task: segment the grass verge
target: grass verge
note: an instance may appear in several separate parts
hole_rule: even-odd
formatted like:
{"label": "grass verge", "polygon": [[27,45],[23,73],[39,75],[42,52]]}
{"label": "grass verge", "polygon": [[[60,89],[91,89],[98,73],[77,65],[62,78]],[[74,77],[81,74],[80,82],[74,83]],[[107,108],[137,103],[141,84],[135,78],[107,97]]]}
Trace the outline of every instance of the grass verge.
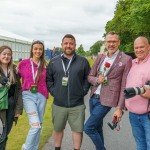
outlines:
{"label": "grass verge", "polygon": [[92,66],[93,65],[95,60],[90,58],[87,58],[87,59],[89,62],[91,68]]}
{"label": "grass verge", "polygon": [[[22,113],[24,114],[20,116],[18,122],[16,126],[14,125],[9,135],[7,145],[6,150],[21,150],[22,145],[25,141],[27,135],[30,127],[28,123],[28,120],[25,112]],[[50,136],[51,136],[53,127],[52,123],[51,112],[52,97],[50,97],[47,102],[44,118],[43,125],[40,138],[39,150],[41,150],[47,141]]]}

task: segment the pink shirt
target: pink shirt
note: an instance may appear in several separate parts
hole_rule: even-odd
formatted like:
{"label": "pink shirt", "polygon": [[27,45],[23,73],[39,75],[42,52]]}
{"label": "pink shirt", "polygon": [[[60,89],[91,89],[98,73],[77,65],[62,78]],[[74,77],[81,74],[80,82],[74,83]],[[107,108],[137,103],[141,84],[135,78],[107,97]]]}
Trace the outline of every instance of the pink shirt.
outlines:
{"label": "pink shirt", "polygon": [[[19,75],[21,76],[22,80],[22,91],[26,90],[30,90],[32,84],[34,83],[32,75],[32,71],[30,59],[28,58],[29,59],[25,59],[19,63],[18,68]],[[42,72],[41,76],[38,83],[38,92],[45,96],[47,99],[48,97],[48,92],[46,84],[46,68],[44,68]],[[36,72],[38,67],[38,65],[33,62],[34,70],[34,72]]]}
{"label": "pink shirt", "polygon": [[[131,87],[135,87],[142,86],[146,83],[144,82],[150,81],[150,54],[140,63],[138,63],[138,59],[137,58],[132,61],[132,66],[127,77],[127,79],[126,88]],[[147,112],[148,103],[148,99],[146,99],[139,95],[137,95],[129,99],[126,99],[125,102],[126,107],[130,113],[131,112],[138,114],[143,114]],[[149,110],[150,112],[150,107]]]}

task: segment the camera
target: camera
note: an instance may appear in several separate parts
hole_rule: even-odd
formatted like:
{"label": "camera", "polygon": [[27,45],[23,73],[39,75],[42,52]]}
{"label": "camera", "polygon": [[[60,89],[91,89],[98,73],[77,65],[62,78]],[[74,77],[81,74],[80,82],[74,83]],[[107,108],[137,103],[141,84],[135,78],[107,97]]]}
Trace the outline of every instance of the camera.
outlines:
{"label": "camera", "polygon": [[[118,132],[120,128],[120,126],[118,124],[117,120],[117,116],[114,116],[112,123],[112,124],[108,122],[107,124],[113,131],[118,125],[119,127]],[[124,114],[123,110],[122,112],[122,116]]]}
{"label": "camera", "polygon": [[8,78],[6,77],[4,77],[0,79],[0,84],[4,85],[3,86],[7,84],[8,80]]}
{"label": "camera", "polygon": [[[145,91],[143,87],[143,86],[138,86],[140,87],[136,87],[126,88],[124,91],[126,100],[127,99],[133,97],[136,95],[139,95],[144,93]],[[149,89],[150,89],[150,81],[147,81],[144,86],[145,86]]]}
{"label": "camera", "polygon": [[117,117],[115,115],[114,118],[112,122],[112,124],[108,122],[109,123],[107,123],[109,127],[113,130],[117,127],[118,122],[117,121]]}

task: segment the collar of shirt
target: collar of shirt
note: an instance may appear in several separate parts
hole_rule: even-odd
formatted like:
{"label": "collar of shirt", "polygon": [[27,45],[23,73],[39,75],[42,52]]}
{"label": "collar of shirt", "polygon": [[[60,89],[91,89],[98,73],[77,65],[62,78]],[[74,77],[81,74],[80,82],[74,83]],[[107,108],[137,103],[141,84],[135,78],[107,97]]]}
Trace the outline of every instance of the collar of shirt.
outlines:
{"label": "collar of shirt", "polygon": [[119,50],[117,50],[113,55],[111,58],[108,57],[108,51],[106,57],[109,58],[109,59],[113,59],[115,56],[116,58],[119,52]]}
{"label": "collar of shirt", "polygon": [[[149,58],[150,56],[150,52],[146,57],[141,63],[142,63],[146,62]],[[138,63],[139,63],[139,59],[137,58],[133,60],[133,62]]]}
{"label": "collar of shirt", "polygon": [[37,65],[31,58],[31,60],[33,63],[33,67],[38,67],[38,63]]}
{"label": "collar of shirt", "polygon": [[109,69],[107,69],[107,73],[108,71],[111,67],[115,60],[119,52],[119,50],[117,50],[110,59],[110,57],[107,56],[109,55],[106,55],[106,56],[102,64],[101,63],[100,71],[103,71],[104,66],[105,62],[109,62],[111,65]]}
{"label": "collar of shirt", "polygon": [[62,56],[61,56],[63,61],[69,62],[71,60],[69,59],[62,54]]}

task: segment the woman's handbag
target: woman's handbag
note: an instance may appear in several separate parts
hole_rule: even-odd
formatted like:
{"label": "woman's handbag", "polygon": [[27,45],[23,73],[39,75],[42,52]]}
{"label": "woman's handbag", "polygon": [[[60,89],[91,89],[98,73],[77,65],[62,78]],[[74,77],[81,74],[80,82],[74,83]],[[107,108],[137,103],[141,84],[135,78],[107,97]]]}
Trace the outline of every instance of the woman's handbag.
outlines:
{"label": "woman's handbag", "polygon": [[8,109],[8,89],[7,85],[0,87],[0,110]]}

